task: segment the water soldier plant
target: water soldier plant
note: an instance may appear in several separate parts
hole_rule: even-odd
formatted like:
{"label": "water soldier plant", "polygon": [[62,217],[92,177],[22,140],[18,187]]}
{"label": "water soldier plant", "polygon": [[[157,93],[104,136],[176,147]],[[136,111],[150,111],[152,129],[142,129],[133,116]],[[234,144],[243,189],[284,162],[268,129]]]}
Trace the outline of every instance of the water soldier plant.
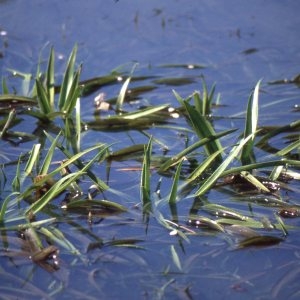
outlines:
{"label": "water soldier plant", "polygon": [[[76,67],[76,46],[70,55],[61,84],[55,81],[55,53],[51,48],[45,73],[41,71],[40,63],[34,79],[32,75],[12,70],[14,74],[22,78],[23,91],[16,94],[10,91],[6,79],[2,78],[2,94],[0,98],[0,136],[2,141],[15,145],[31,144],[31,149],[21,154],[16,160],[6,159],[4,153],[1,165],[1,195],[0,226],[2,247],[8,257],[16,255],[14,233],[18,233],[18,243],[26,246],[26,257],[51,273],[59,268],[59,250],[68,251],[85,262],[87,256],[67,237],[70,233],[57,225],[65,223],[88,237],[89,243],[86,248],[114,246],[138,247],[139,238],[106,240],[94,234],[91,228],[96,220],[130,211],[132,207],[121,201],[125,195],[122,191],[110,188],[112,161],[134,161],[138,163],[137,169],[130,168],[126,171],[140,170],[140,200],[136,201],[136,207],[141,207],[141,218],[147,227],[152,219],[178,240],[169,249],[175,266],[180,272],[184,270],[175,246],[177,242],[181,244],[189,240],[189,236],[201,234],[221,235],[235,249],[272,245],[283,242],[289,231],[293,229],[284,219],[300,216],[300,207],[295,201],[285,201],[282,193],[289,188],[289,182],[299,178],[299,137],[291,139],[288,145],[280,149],[271,146],[271,138],[293,131],[299,131],[300,121],[278,127],[262,129],[259,125],[259,92],[262,81],[258,82],[248,100],[243,132],[233,129],[219,132],[215,129],[213,111],[219,100],[215,95],[215,85],[209,90],[203,78],[201,91],[196,91],[185,99],[173,90],[179,106],[171,109],[169,104],[149,105],[132,110],[125,104],[135,91],[138,96],[155,88],[150,86],[137,87],[129,92],[130,82],[145,80],[132,74],[122,74],[123,82],[117,99],[101,100],[108,103],[109,114],[99,116],[99,108],[95,108],[95,120],[84,120],[81,110],[81,98],[94,92],[104,86],[119,83],[120,73],[112,73],[107,76],[80,81],[81,65]],[[82,142],[84,132],[91,131],[126,133],[133,130],[148,138],[148,143],[128,145],[119,150],[112,151],[112,144],[98,143],[86,148]],[[166,144],[147,130],[153,128],[171,129],[193,135],[197,140],[176,153],[169,155],[167,150],[160,156],[155,148]],[[209,194],[214,191],[221,192],[240,204],[238,210],[234,205],[216,202]],[[178,208],[179,202],[194,199],[188,215],[182,215]],[[85,217],[90,227],[86,227],[68,216],[75,213]],[[270,209],[271,213],[265,216],[255,213],[253,208],[256,204]],[[12,129],[25,120],[33,127],[27,132]],[[174,111],[186,123],[185,127],[174,124]],[[269,154],[257,160],[256,156],[257,148]],[[99,166],[106,166],[106,178],[99,176]],[[163,178],[171,180],[170,189],[164,190]],[[224,137],[235,141],[232,145],[224,144]],[[106,196],[107,192],[115,196],[114,200]],[[167,205],[169,209],[168,214],[163,207]]]}

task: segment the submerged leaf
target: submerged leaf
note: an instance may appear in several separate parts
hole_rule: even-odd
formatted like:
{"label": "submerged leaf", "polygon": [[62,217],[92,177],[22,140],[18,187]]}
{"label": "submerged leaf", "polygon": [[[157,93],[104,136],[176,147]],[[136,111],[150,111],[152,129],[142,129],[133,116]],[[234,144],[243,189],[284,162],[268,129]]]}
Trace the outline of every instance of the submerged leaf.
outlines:
{"label": "submerged leaf", "polygon": [[116,160],[118,161],[127,160],[131,158],[135,158],[139,155],[144,153],[144,150],[146,145],[144,144],[134,144],[136,145],[129,146],[113,152],[106,158],[109,160]]}
{"label": "submerged leaf", "polygon": [[59,245],[70,252],[75,255],[81,255],[80,251],[72,244],[70,240],[67,239],[61,230],[52,226],[48,227],[49,228],[44,227],[40,228],[40,232],[47,237],[48,240]]}
{"label": "submerged leaf", "polygon": [[285,236],[289,235],[288,234],[287,226],[285,225],[283,221],[280,217],[279,215],[275,214],[275,218],[277,219],[278,223],[281,228],[284,235]]}
{"label": "submerged leaf", "polygon": [[268,143],[271,138],[280,134],[284,132],[288,132],[296,130],[298,131],[300,127],[300,120],[296,120],[298,121],[291,122],[290,124],[278,127],[278,126],[273,129],[268,131],[257,143],[256,145],[261,148],[264,149],[267,147],[268,147]]}
{"label": "submerged leaf", "polygon": [[207,67],[205,65],[195,64],[164,64],[162,65],[161,66],[161,67],[166,68],[176,68],[193,69],[202,69]]}
{"label": "submerged leaf", "polygon": [[161,84],[173,86],[179,86],[184,85],[191,84],[195,82],[195,79],[193,78],[187,77],[184,77],[180,78],[165,78],[159,79],[152,81],[156,84]]}
{"label": "submerged leaf", "polygon": [[37,101],[31,98],[27,97],[9,94],[4,94],[6,95],[0,95],[0,110],[3,109],[20,108],[24,108],[28,106],[35,106],[37,105]]}
{"label": "submerged leaf", "polygon": [[265,185],[251,174],[250,173],[246,171],[243,171],[239,174],[255,187],[259,190],[269,193],[270,191]]}
{"label": "submerged leaf", "polygon": [[94,121],[88,122],[87,124],[90,129],[98,130],[117,131],[123,131],[131,129],[135,130],[139,130],[152,127],[158,124],[163,124],[168,122],[167,118],[171,116],[166,117],[166,114],[159,114],[170,105],[164,104],[165,105],[151,106],[143,109],[128,113],[124,113],[120,115],[116,116],[111,116],[104,119],[98,119]]}
{"label": "submerged leaf", "polygon": [[286,218],[295,218],[300,217],[300,207],[294,206],[284,206],[286,207],[281,208],[278,213],[281,217]]}
{"label": "submerged leaf", "polygon": [[165,109],[169,106],[168,104],[165,104],[161,105],[148,107],[144,109],[139,110],[131,113],[123,114],[121,116],[122,119],[130,120],[134,120],[139,118],[148,116]]}
{"label": "submerged leaf", "polygon": [[269,84],[295,84],[299,85],[300,83],[300,74],[295,75],[292,79],[288,79],[286,78],[273,81],[269,82]]}
{"label": "submerged leaf", "polygon": [[138,243],[144,242],[144,240],[138,239],[116,239],[105,243],[105,245],[110,246],[128,247],[132,247],[142,249],[142,247],[135,245]]}
{"label": "submerged leaf", "polygon": [[46,247],[34,253],[31,257],[32,261],[37,262],[46,261],[44,260],[50,259],[48,258],[54,255],[57,255],[58,251],[58,248],[52,245],[47,247]]}
{"label": "submerged leaf", "polygon": [[119,212],[126,212],[127,208],[115,202],[107,200],[90,200],[86,199],[84,200],[80,200],[70,201],[69,203],[65,204],[63,208],[68,209],[66,210],[78,209],[80,210],[85,209],[84,213],[88,210],[97,210],[99,209],[108,211]]}
{"label": "submerged leaf", "polygon": [[249,227],[241,225],[236,224],[235,226],[234,224],[226,227],[226,232],[232,235],[238,235],[246,238],[250,238],[258,236],[259,234],[254,230]]}
{"label": "submerged leaf", "polygon": [[237,248],[239,249],[253,247],[264,247],[273,246],[278,244],[285,240],[283,239],[278,237],[266,235],[262,235],[264,236],[256,236],[245,239],[238,243],[238,244]]}
{"label": "submerged leaf", "polygon": [[170,246],[171,250],[172,259],[177,268],[181,271],[182,271],[182,268],[179,256],[178,255],[174,246],[175,245],[172,245]]}

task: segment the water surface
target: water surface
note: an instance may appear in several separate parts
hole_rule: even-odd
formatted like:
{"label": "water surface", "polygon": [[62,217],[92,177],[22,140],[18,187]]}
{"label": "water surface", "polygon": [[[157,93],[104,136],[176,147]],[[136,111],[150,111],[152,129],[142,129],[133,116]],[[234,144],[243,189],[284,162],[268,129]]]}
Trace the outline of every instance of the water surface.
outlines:
{"label": "water surface", "polygon": [[[279,85],[268,85],[269,81],[287,78],[291,79],[299,73],[300,49],[299,30],[300,20],[298,16],[300,5],[297,1],[223,1],[215,0],[193,1],[189,0],[143,1],[134,0],[70,1],[31,1],[14,0],[0,2],[0,73],[7,77],[8,86],[19,89],[18,82],[11,77],[7,69],[15,69],[25,72],[35,72],[39,56],[46,60],[51,45],[56,49],[57,77],[61,77],[69,54],[75,43],[79,44],[77,63],[83,63],[82,80],[105,75],[115,70],[130,72],[134,64],[139,63],[133,73],[138,76],[154,76],[158,79],[187,77],[192,79],[191,83],[178,86],[156,83],[152,77],[139,83],[132,83],[131,87],[142,85],[155,86],[155,90],[142,94],[141,103],[153,105],[164,103],[178,104],[172,93],[172,88],[185,97],[202,87],[201,79],[203,75],[209,87],[215,82],[223,105],[213,111],[214,116],[227,116],[214,122],[217,131],[244,126],[244,113],[249,94],[258,80],[263,79],[261,95],[260,125],[283,125],[298,119],[298,113],[292,112],[293,107],[299,103],[299,87],[293,84]],[[171,235],[152,216],[147,227],[143,222],[140,207],[139,172],[126,172],[119,170],[137,163],[132,161],[114,163],[110,175],[110,188],[124,192],[128,197],[122,198],[108,192],[107,196],[129,208],[128,213],[101,219],[90,228],[85,218],[72,213],[56,224],[83,254],[86,259],[82,260],[61,249],[61,270],[49,273],[25,259],[8,261],[6,256],[1,258],[3,286],[17,288],[22,296],[30,298],[52,298],[63,299],[89,297],[93,299],[116,299],[120,298],[139,299],[264,299],[288,297],[296,299],[299,294],[299,239],[294,229],[283,243],[271,247],[236,250],[224,235],[199,230],[199,235],[189,237],[189,243]],[[111,150],[116,150],[132,143],[147,143],[148,138],[135,131],[114,133],[89,130],[85,133],[84,140],[87,147],[97,142],[115,143]],[[170,148],[170,154],[174,154],[185,148],[185,139],[175,131],[154,129],[148,131],[161,140]],[[81,231],[83,227],[105,241],[124,239],[136,239],[141,241],[136,248],[110,246],[86,249],[95,240]],[[247,210],[247,203],[240,202],[221,192],[212,192],[207,197],[213,202]],[[14,160],[19,153],[29,150],[33,145],[27,142],[16,148],[1,140],[1,149],[8,159]],[[93,120],[93,103],[96,92],[82,99],[82,109],[85,120]],[[180,221],[185,224],[194,199],[187,197],[178,203]],[[108,99],[117,96],[122,83],[102,88]],[[275,210],[254,205],[254,213],[268,214],[273,222]],[[181,259],[182,268],[178,269],[171,257],[173,246]],[[162,196],[167,195],[171,184],[167,177],[162,180]],[[287,196],[295,200],[298,195],[299,184],[295,182],[292,187],[296,190],[287,192]],[[168,207],[162,204],[161,211],[168,219],[170,215]],[[204,67],[191,69],[174,65],[190,64]],[[155,188],[160,176],[154,173],[152,179]],[[105,178],[105,167],[98,166],[100,174]],[[164,150],[156,146],[156,153],[161,154]],[[177,124],[182,125],[186,122],[181,117]],[[2,287],[3,292],[9,294],[9,289]],[[196,136],[189,134],[191,142]],[[294,219],[290,224],[299,225]],[[33,124],[27,123],[28,128],[32,128]],[[258,156],[267,154],[259,152]]]}

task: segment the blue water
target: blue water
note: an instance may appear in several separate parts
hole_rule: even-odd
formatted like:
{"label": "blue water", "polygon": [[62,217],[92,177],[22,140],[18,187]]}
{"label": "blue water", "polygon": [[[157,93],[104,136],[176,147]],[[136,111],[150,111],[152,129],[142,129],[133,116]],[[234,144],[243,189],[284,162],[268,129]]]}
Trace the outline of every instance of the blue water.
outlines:
{"label": "blue water", "polygon": [[[129,1],[90,1],[84,5],[79,1],[33,1],[27,2],[14,0],[1,2],[1,29],[6,31],[8,45],[4,59],[3,67],[16,67],[13,55],[18,55],[24,66],[29,67],[30,60],[35,64],[37,55],[46,44],[54,45],[56,51],[65,57],[76,42],[80,45],[79,60],[85,63],[84,73],[89,77],[109,72],[114,68],[132,61],[138,61],[142,66],[172,63],[198,63],[210,66],[211,80],[235,84],[246,83],[251,87],[258,79],[263,77],[267,80],[284,76],[290,77],[298,72],[296,63],[299,59],[298,27],[300,22],[297,17],[299,5],[296,1],[287,1],[284,5],[279,1],[272,2],[257,0],[249,2],[223,1],[202,1],[196,4],[195,1],[159,1],[143,2],[135,0]],[[255,48],[257,52],[243,56],[243,51]]]}
{"label": "blue water", "polygon": [[[7,81],[11,88],[18,85],[9,75],[7,69],[16,69],[27,73],[35,72],[38,56],[46,60],[51,45],[55,47],[58,78],[62,75],[68,55],[76,42],[78,46],[78,63],[83,63],[82,79],[106,75],[115,69],[130,72],[135,63],[139,63],[134,74],[159,76],[160,78],[189,76],[195,79],[195,83],[179,86],[157,85],[157,89],[144,95],[142,101],[153,105],[164,103],[178,104],[171,92],[173,88],[184,97],[202,87],[200,76],[204,76],[209,87],[215,82],[221,97],[222,107],[214,111],[214,115],[243,117],[249,93],[259,79],[263,79],[261,98],[260,119],[261,125],[285,124],[299,118],[297,113],[292,113],[292,108],[299,103],[299,88],[295,85],[269,86],[268,81],[286,78],[291,79],[299,73],[300,49],[299,29],[300,25],[300,1],[227,1],[213,0],[195,1],[189,0],[141,1],[137,0],[39,1],[10,0],[0,2],[0,73],[11,79]],[[124,199],[113,194],[112,198],[130,208],[130,213],[106,219],[98,224],[93,225],[92,232],[106,241],[129,238],[141,239],[141,249],[108,246],[88,252],[86,248],[89,239],[77,228],[63,222],[57,224],[85,255],[87,261],[80,261],[61,249],[61,271],[50,274],[30,263],[9,263],[5,257],[0,259],[5,283],[9,286],[26,291],[25,297],[39,299],[49,294],[58,299],[83,299],[83,295],[95,299],[245,299],[267,299],[298,298],[300,273],[299,258],[299,241],[296,230],[281,245],[268,248],[244,250],[234,250],[230,241],[220,234],[200,234],[189,238],[189,243],[171,235],[152,218],[147,232],[142,220],[140,210],[132,208],[140,202],[138,185],[140,176],[139,172],[124,173],[118,169],[136,162],[115,163],[111,173],[111,187],[126,194]],[[84,138],[87,147],[95,142],[120,143],[113,146],[114,150],[121,148],[133,139],[137,143],[146,143],[148,138],[138,133],[130,133],[130,137],[121,133],[114,134],[88,130]],[[152,130],[174,153],[184,148],[184,140],[173,131]],[[20,152],[31,149],[31,145],[25,144],[17,150],[1,140],[1,149],[10,159],[14,159]],[[228,119],[215,122],[217,130],[243,127],[243,119]],[[88,120],[93,118],[93,99],[96,93],[83,99],[82,106],[83,115]],[[184,222],[193,201],[190,197],[179,203],[180,218]],[[198,64],[206,68],[190,70],[185,68],[163,67],[171,64]],[[121,86],[116,85],[102,89],[109,98],[117,96]],[[172,259],[171,246],[175,248],[181,261],[182,269],[178,268]],[[230,204],[232,200],[218,194],[212,194],[213,201]],[[87,228],[86,219],[71,215],[70,219]],[[162,192],[166,195],[171,186],[167,179],[163,179]],[[153,184],[157,184],[160,176],[153,174]],[[168,217],[168,207],[164,206],[160,209]],[[100,169],[101,175],[105,177],[105,169]],[[153,81],[149,80],[144,83],[153,85]],[[0,291],[8,292],[0,286]],[[243,204],[234,204],[245,208]]]}

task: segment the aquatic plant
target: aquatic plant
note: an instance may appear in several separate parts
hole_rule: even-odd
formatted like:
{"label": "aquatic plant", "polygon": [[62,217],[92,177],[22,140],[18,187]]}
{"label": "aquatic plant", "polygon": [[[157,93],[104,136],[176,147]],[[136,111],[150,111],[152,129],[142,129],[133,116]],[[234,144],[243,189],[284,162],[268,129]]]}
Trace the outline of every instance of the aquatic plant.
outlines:
{"label": "aquatic plant", "polygon": [[[129,102],[154,89],[156,84],[180,85],[180,78],[171,80],[134,76],[135,65],[129,73],[113,72],[105,76],[80,81],[81,66],[76,67],[76,46],[71,53],[61,82],[56,82],[55,69],[55,52],[51,48],[45,72],[40,63],[35,76],[11,70],[22,79],[20,93],[10,93],[6,78],[2,80],[0,135],[1,140],[13,145],[25,145],[30,142],[31,147],[14,160],[5,157],[0,170],[1,207],[0,216],[2,245],[7,257],[25,255],[33,263],[50,272],[59,270],[59,249],[69,253],[84,263],[92,249],[108,246],[140,249],[141,238],[104,238],[94,234],[92,227],[103,219],[132,212],[132,208],[125,200],[129,197],[120,189],[112,188],[111,170],[113,162],[130,162],[129,166],[120,170],[127,173],[137,171],[141,173],[138,187],[139,197],[134,204],[147,231],[150,222],[154,222],[176,239],[170,246],[170,255],[177,270],[184,273],[185,269],[177,250],[177,245],[183,248],[184,242],[190,242],[190,237],[203,233],[222,237],[235,249],[274,245],[284,242],[289,231],[295,229],[283,219],[298,217],[300,213],[299,205],[292,201],[286,202],[281,192],[289,188],[289,181],[299,178],[299,136],[286,136],[289,144],[279,149],[271,145],[272,139],[291,131],[299,130],[299,120],[283,126],[263,127],[259,125],[259,92],[262,82],[258,81],[248,100],[244,128],[219,131],[215,128],[214,106],[221,100],[215,93],[215,84],[210,90],[202,77],[202,91],[196,91],[186,98],[181,97],[177,91],[172,91],[179,106],[173,107],[169,104],[130,106]],[[116,84],[121,85],[117,97],[107,100],[102,92],[95,97],[94,119],[85,119],[81,109],[81,98],[96,92],[102,87]],[[114,145],[101,142],[86,146],[83,141],[85,133],[90,131],[127,134],[131,143],[119,145],[120,149],[113,149]],[[194,137],[192,144],[188,139],[184,147],[169,154],[166,144],[155,132],[156,128],[174,131]],[[209,196],[214,191],[221,192],[240,204],[239,209],[229,203],[219,203]],[[187,215],[182,215],[177,205],[188,199],[193,202]],[[269,208],[270,212],[265,217],[252,211],[252,204]],[[134,130],[146,139],[145,143],[135,143],[129,132]],[[131,82],[142,82],[146,79],[153,80],[153,85],[130,87]],[[23,122],[23,118],[31,122],[20,131],[12,129]],[[258,148],[268,154],[256,159]],[[85,219],[88,226],[84,226],[74,215]],[[167,179],[170,184],[166,189],[162,179]],[[80,234],[69,237],[70,229]],[[80,239],[83,234],[86,239],[83,247]],[[229,138],[235,142],[228,144],[225,139]],[[105,175],[101,175],[100,168],[105,168]],[[176,123],[178,116],[184,126]],[[161,155],[157,147],[164,148]],[[21,246],[16,250],[15,243]],[[12,236],[18,234],[17,240]],[[65,228],[59,224],[67,224]]]}

